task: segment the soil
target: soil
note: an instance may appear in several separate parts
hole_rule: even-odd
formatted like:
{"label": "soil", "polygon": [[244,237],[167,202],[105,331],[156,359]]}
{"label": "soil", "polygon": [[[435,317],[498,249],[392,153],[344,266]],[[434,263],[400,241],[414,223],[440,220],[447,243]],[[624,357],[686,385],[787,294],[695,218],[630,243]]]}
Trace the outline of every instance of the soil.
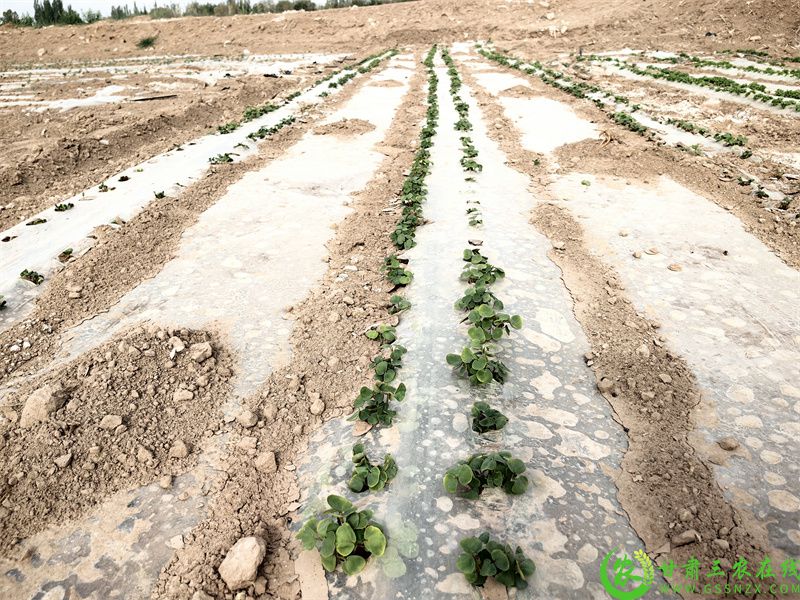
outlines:
{"label": "soil", "polygon": [[321,135],[352,136],[366,133],[374,129],[374,126],[368,121],[360,119],[344,119],[336,122],[323,125],[314,129],[314,133]]}
{"label": "soil", "polygon": [[[49,525],[74,519],[115,492],[184,472],[197,458],[196,450],[222,423],[219,409],[230,392],[231,360],[221,341],[208,332],[138,327],[45,375],[29,378],[18,389],[4,398],[0,408],[3,418],[0,440],[0,475],[3,482],[0,527],[0,552],[7,556],[15,552],[15,544]],[[61,407],[51,413],[42,413],[43,420],[30,423],[26,415],[33,407],[35,395],[44,393],[57,399]]]}

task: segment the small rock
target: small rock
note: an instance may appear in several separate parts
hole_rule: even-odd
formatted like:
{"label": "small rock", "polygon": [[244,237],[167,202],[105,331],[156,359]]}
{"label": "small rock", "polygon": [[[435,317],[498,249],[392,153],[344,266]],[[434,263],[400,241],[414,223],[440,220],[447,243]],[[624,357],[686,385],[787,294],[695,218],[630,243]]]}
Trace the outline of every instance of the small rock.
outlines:
{"label": "small rock", "polygon": [[667,268],[671,271],[677,272],[682,271],[682,267],[681,265],[676,263],[671,263]]}
{"label": "small rock", "polygon": [[639,251],[634,251],[632,255],[633,255],[634,258],[639,259],[642,257],[642,253]]}
{"label": "small rock", "polygon": [[671,541],[674,546],[678,547],[701,541],[701,537],[698,532],[692,529],[689,529],[673,537]]}
{"label": "small rock", "polygon": [[355,304],[355,300],[352,297],[348,296],[344,296],[343,299],[344,304],[349,305],[353,305]]}
{"label": "small rock", "polygon": [[277,462],[275,453],[271,451],[260,453],[255,460],[255,467],[261,472],[267,474],[273,474],[277,472]]}
{"label": "small rock", "polygon": [[720,447],[724,450],[729,451],[734,451],[739,448],[740,444],[736,439],[730,436],[728,436],[721,439],[717,442]]}
{"label": "small rock", "polygon": [[178,534],[167,541],[166,544],[168,547],[177,550],[181,550],[184,546],[184,541],[182,535]]}
{"label": "small rock", "polygon": [[169,338],[168,342],[170,345],[173,355],[181,352],[185,350],[185,343],[179,338],[174,336]]}
{"label": "small rock", "polygon": [[180,459],[188,456],[190,452],[189,446],[182,440],[176,440],[172,445],[169,450],[169,458],[176,458]]}
{"label": "small rock", "polygon": [[672,379],[670,375],[665,373],[661,373],[660,375],[659,373],[659,377],[662,382],[666,384],[672,383]]}
{"label": "small rock", "polygon": [[118,415],[106,415],[100,422],[99,427],[106,430],[114,430],[122,424],[122,417]]}
{"label": "small rock", "polygon": [[623,229],[619,231],[618,234],[621,237],[626,237],[629,235],[629,231],[627,229]]}
{"label": "small rock", "polygon": [[659,254],[659,250],[657,248],[653,247],[650,248],[645,250],[645,254],[646,253],[650,255],[655,255]]}
{"label": "small rock", "polygon": [[340,318],[340,315],[336,312],[331,312],[328,317],[328,323],[332,324],[338,322]]}
{"label": "small rock", "polygon": [[245,410],[237,415],[236,420],[239,424],[246,428],[250,428],[256,425],[258,421],[258,417],[250,410]]}
{"label": "small rock", "polygon": [[158,484],[162,489],[170,489],[172,486],[173,479],[172,475],[164,475],[159,479]]}
{"label": "small rock", "polygon": [[566,245],[564,241],[558,240],[552,242],[552,247],[557,250],[564,250]]}
{"label": "small rock", "polygon": [[255,536],[240,538],[227,553],[218,570],[221,577],[230,590],[234,591],[248,587],[256,580],[258,568],[266,555],[266,543],[261,537]]}
{"label": "small rock", "polygon": [[200,590],[196,590],[198,591],[195,591],[191,599],[192,600],[213,600],[215,599],[211,596]]}
{"label": "small rock", "polygon": [[29,428],[37,423],[47,421],[50,415],[62,407],[66,402],[66,395],[61,388],[51,385],[46,385],[32,393],[27,399],[21,413],[20,422],[20,426],[24,428]]}
{"label": "small rock", "polygon": [[638,347],[636,351],[637,355],[638,355],[643,358],[649,358],[650,354],[650,352],[649,348],[646,344],[642,344],[642,345]]}
{"label": "small rock", "polygon": [[141,463],[146,463],[153,460],[154,456],[152,451],[147,448],[143,446],[139,446],[137,450],[137,460]]}
{"label": "small rock", "polygon": [[680,513],[679,514],[679,520],[682,522],[690,522],[694,517],[693,513],[688,509],[682,509]]}
{"label": "small rock", "polygon": [[615,385],[614,381],[603,376],[597,383],[597,387],[600,392],[603,393],[611,392]]}
{"label": "small rock", "polygon": [[726,551],[730,549],[730,545],[729,542],[723,539],[716,539],[712,541],[712,543],[715,547],[722,551]]}
{"label": "small rock", "polygon": [[323,401],[318,397],[311,405],[309,410],[312,415],[319,415],[323,413],[325,409],[325,405]]}
{"label": "small rock", "polygon": [[363,436],[371,430],[373,426],[365,421],[356,421],[353,428],[353,436]]}
{"label": "small rock", "polygon": [[341,360],[337,357],[333,356],[328,359],[327,364],[330,369],[335,369],[339,367],[341,363]]}
{"label": "small rock", "polygon": [[194,398],[194,394],[192,391],[184,389],[177,389],[173,395],[173,400],[177,402],[187,401]]}
{"label": "small rock", "polygon": [[192,344],[189,349],[189,358],[195,362],[201,363],[213,355],[213,349],[209,341],[200,343]]}
{"label": "small rock", "polygon": [[73,456],[71,452],[65,454],[58,457],[54,459],[54,463],[60,468],[66,468],[72,461]]}

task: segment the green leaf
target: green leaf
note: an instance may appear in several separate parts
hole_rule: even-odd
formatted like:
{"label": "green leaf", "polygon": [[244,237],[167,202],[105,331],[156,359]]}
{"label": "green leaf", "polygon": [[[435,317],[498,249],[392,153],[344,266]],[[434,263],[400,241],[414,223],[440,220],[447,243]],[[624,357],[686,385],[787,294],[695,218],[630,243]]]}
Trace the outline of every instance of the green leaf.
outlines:
{"label": "green leaf", "polygon": [[483,544],[480,540],[474,537],[464,538],[464,539],[460,541],[460,545],[463,550],[468,553],[472,554],[476,554],[482,550]]}
{"label": "green leaf", "polygon": [[327,498],[327,502],[329,506],[333,509],[338,512],[345,513],[350,510],[354,508],[353,504],[345,498],[337,495],[329,495]]}
{"label": "green leaf", "polygon": [[346,557],[342,565],[344,571],[348,575],[353,575],[357,574],[363,570],[366,564],[366,560],[363,557],[356,555]]}
{"label": "green leaf", "polygon": [[384,554],[387,542],[384,534],[380,528],[373,525],[366,526],[364,533],[364,546],[372,555],[380,557]]}
{"label": "green leaf", "polygon": [[528,486],[528,482],[527,478],[523,476],[519,476],[515,481],[511,489],[511,493],[515,495],[519,495],[523,494],[526,490]]}
{"label": "green leaf", "polygon": [[469,466],[465,464],[461,464],[456,467],[455,475],[457,476],[458,480],[461,485],[467,485],[471,482],[473,478],[473,474],[472,470]]}
{"label": "green leaf", "polygon": [[491,553],[492,560],[500,571],[506,571],[510,568],[510,564],[509,559],[507,555],[503,550],[499,549],[494,549]]}
{"label": "green leaf", "polygon": [[370,339],[373,340],[377,339],[379,335],[377,331],[375,330],[368,330],[365,335]]}
{"label": "green leaf", "polygon": [[329,556],[322,556],[321,560],[323,568],[328,572],[333,572],[336,567],[337,560],[335,555],[331,555]]}
{"label": "green leaf", "polygon": [[476,565],[475,560],[472,555],[464,553],[459,556],[456,562],[456,566],[459,571],[466,574],[474,573],[476,569]]}
{"label": "green leaf", "polygon": [[476,376],[479,382],[483,384],[487,383],[492,380],[492,373],[486,370],[481,370],[476,373]]}
{"label": "green leaf", "polygon": [[406,395],[406,387],[404,383],[401,383],[397,388],[395,392],[395,399],[398,401],[403,401]]}
{"label": "green leaf", "polygon": [[471,363],[475,358],[473,352],[468,348],[464,348],[461,353],[461,359],[463,363]]}
{"label": "green leaf", "polygon": [[445,490],[449,493],[456,493],[458,488],[458,478],[456,474],[448,472],[444,475],[443,483]]}
{"label": "green leaf", "polygon": [[339,555],[343,556],[347,556],[351,554],[355,548],[356,534],[348,522],[340,526],[336,531],[336,550]]}
{"label": "green leaf", "polygon": [[377,467],[372,467],[369,471],[367,479],[367,483],[370,488],[374,488],[378,483],[380,479],[380,469],[376,466]]}
{"label": "green leaf", "polygon": [[523,324],[523,322],[522,318],[518,315],[514,315],[510,317],[510,323],[513,328],[518,330],[522,328]]}
{"label": "green leaf", "polygon": [[478,307],[477,311],[482,318],[488,318],[493,317],[495,313],[493,309],[485,304],[483,304]]}
{"label": "green leaf", "polygon": [[488,364],[486,358],[482,357],[478,357],[472,362],[471,367],[474,371],[480,371],[485,369]]}
{"label": "green leaf", "polygon": [[459,366],[463,363],[460,355],[450,353],[446,357],[446,361],[449,365],[454,366]]}
{"label": "green leaf", "polygon": [[512,458],[507,461],[507,465],[509,469],[512,473],[516,474],[520,474],[524,472],[526,468],[524,462],[519,459]]}
{"label": "green leaf", "polygon": [[326,557],[335,555],[336,545],[335,532],[329,529],[324,540],[320,547],[320,552],[321,556]]}

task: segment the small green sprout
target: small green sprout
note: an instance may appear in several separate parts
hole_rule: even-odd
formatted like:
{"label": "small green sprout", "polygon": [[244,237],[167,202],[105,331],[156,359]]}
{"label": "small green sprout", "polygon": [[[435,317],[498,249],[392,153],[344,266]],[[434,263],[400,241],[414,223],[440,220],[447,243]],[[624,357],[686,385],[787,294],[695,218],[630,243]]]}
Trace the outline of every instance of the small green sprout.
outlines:
{"label": "small green sprout", "polygon": [[165,192],[163,191],[159,191],[161,192],[154,192],[154,195],[156,199],[161,199],[165,198]]}
{"label": "small green sprout", "polygon": [[30,281],[36,285],[40,285],[44,280],[44,276],[37,272],[33,270],[24,269],[20,274],[20,277],[24,280]]}
{"label": "small green sprout", "polygon": [[472,422],[472,430],[480,434],[501,429],[508,423],[508,418],[498,410],[494,409],[486,402],[479,401],[474,403],[471,410]]}
{"label": "small green sprout", "polygon": [[25,224],[28,226],[33,226],[45,223],[47,222],[47,219],[43,218],[38,218],[30,221]]}
{"label": "small green sprout", "polygon": [[406,299],[399,295],[393,295],[390,299],[390,305],[388,311],[391,314],[396,314],[404,311],[411,307],[411,303]]}
{"label": "small green sprout", "polygon": [[535,571],[535,563],[527,557],[518,545],[513,552],[509,545],[500,543],[492,540],[488,532],[484,532],[478,537],[465,538],[459,542],[463,552],[456,561],[456,568],[465,575],[468,582],[473,586],[482,587],[485,583],[488,577],[493,577],[498,582],[509,588],[527,589],[528,585],[527,579],[531,577]]}
{"label": "small green sprout", "polygon": [[70,202],[68,203],[60,203],[55,205],[54,210],[57,212],[64,212],[73,208],[74,208],[74,204]]}
{"label": "small green sprout", "polygon": [[323,516],[307,520],[296,536],[307,551],[318,548],[324,569],[332,573],[340,563],[346,575],[355,575],[363,570],[368,559],[372,556],[378,557],[383,556],[386,546],[386,538],[380,526],[371,520],[373,514],[371,510],[357,511],[351,502],[341,496],[331,495],[326,499],[330,509],[324,511]]}
{"label": "small green sprout", "polygon": [[485,488],[501,488],[507,493],[513,495],[521,495],[527,490],[528,480],[523,474],[526,469],[524,462],[514,457],[507,451],[501,451],[474,455],[447,470],[443,482],[445,490],[449,493],[457,494],[468,499],[477,499]]}
{"label": "small green sprout", "polygon": [[390,454],[385,455],[384,460],[382,465],[372,465],[369,460],[365,452],[364,445],[360,443],[353,446],[352,451],[352,459],[355,466],[348,485],[353,492],[359,493],[367,491],[380,491],[397,475],[398,469],[396,462]]}

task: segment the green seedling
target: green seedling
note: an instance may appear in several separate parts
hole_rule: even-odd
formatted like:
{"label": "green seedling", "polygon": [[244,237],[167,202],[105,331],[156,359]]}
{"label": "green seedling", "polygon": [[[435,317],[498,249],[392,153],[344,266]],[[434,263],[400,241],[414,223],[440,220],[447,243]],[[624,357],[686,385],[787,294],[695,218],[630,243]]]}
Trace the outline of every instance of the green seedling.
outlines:
{"label": "green seedling", "polygon": [[745,186],[750,185],[755,180],[751,178],[746,178],[742,176],[739,176],[737,181],[740,186]]}
{"label": "green seedling", "polygon": [[409,284],[413,278],[413,274],[404,268],[405,264],[407,264],[407,260],[399,259],[394,255],[386,257],[384,261],[384,270],[389,281],[396,286],[404,286]]}
{"label": "green seedling", "polygon": [[511,327],[518,330],[522,328],[523,322],[521,317],[517,315],[511,315],[495,311],[492,307],[487,304],[482,304],[469,312],[467,319],[471,325],[468,332],[471,341],[476,344],[482,344],[488,341],[499,341],[505,335],[509,335]]}
{"label": "green seedling", "polygon": [[44,280],[44,276],[37,272],[32,270],[25,269],[20,273],[20,277],[24,280],[30,281],[36,285],[41,284]]}
{"label": "green seedling", "polygon": [[47,219],[41,218],[37,218],[26,223],[27,226],[33,226],[45,223],[47,222]]}
{"label": "green seedling", "polygon": [[481,434],[502,429],[508,423],[508,418],[499,411],[492,408],[487,402],[479,401],[474,403],[471,410],[472,424],[472,430],[477,433]]}
{"label": "green seedling", "polygon": [[224,153],[222,154],[218,154],[217,156],[209,158],[209,163],[213,164],[233,163],[232,153]]}
{"label": "green seedling", "polygon": [[487,305],[497,311],[502,310],[504,306],[502,302],[483,284],[478,284],[466,290],[464,295],[455,304],[455,308],[466,311],[470,311],[481,305]]}
{"label": "green seedling", "polygon": [[495,358],[500,348],[493,344],[484,343],[479,346],[472,346],[463,348],[460,354],[447,354],[446,359],[447,363],[453,367],[457,373],[468,378],[473,385],[485,385],[493,381],[503,384],[510,370],[503,363]]}
{"label": "green seedling", "polygon": [[60,203],[55,205],[54,210],[57,212],[64,212],[73,208],[74,208],[74,204],[70,202],[71,203]]}
{"label": "green seedling", "polygon": [[462,552],[455,563],[458,570],[463,573],[470,584],[477,587],[483,587],[488,577],[493,577],[498,582],[509,588],[527,589],[528,585],[527,579],[531,577],[535,571],[535,563],[527,557],[518,545],[513,552],[509,545],[500,543],[492,540],[486,531],[478,537],[466,538],[460,541]]}
{"label": "green seedling", "polygon": [[159,191],[161,192],[154,192],[154,195],[156,199],[161,199],[165,198],[165,192],[163,191]]}
{"label": "green seedling", "polygon": [[768,193],[760,186],[759,187],[755,192],[755,196],[758,198],[765,198],[769,197]]}
{"label": "green seedling", "polygon": [[374,340],[378,340],[382,343],[382,347],[386,347],[391,344],[396,340],[396,331],[394,327],[386,324],[380,324],[370,328],[369,330],[365,332],[365,336],[369,339]]}
{"label": "green seedling", "polygon": [[411,303],[403,297],[399,295],[393,295],[390,299],[390,303],[388,311],[391,314],[396,314],[405,311],[411,307]]}
{"label": "green seedling", "polygon": [[236,122],[231,122],[226,124],[222,125],[217,128],[220,134],[227,134],[231,133],[237,129],[241,125]]}
{"label": "green seedling", "polygon": [[60,253],[57,258],[58,258],[60,262],[65,262],[71,257],[73,253],[73,249],[71,248],[67,248]]}
{"label": "green seedling", "polygon": [[464,170],[471,172],[478,172],[482,171],[482,165],[474,160],[470,159],[462,158],[461,160],[461,164]]}
{"label": "green seedling", "polygon": [[457,494],[468,499],[477,499],[485,488],[501,488],[507,493],[514,495],[522,495],[528,487],[528,480],[523,474],[526,468],[524,462],[512,457],[511,453],[507,451],[496,452],[474,455],[447,470],[443,481],[445,490],[449,493]]}
{"label": "green seedling", "polygon": [[591,184],[592,183],[588,180],[582,180],[581,183],[582,187],[583,186],[589,187]]}
{"label": "green seedling", "polygon": [[99,191],[103,193],[108,192],[110,188],[108,187],[106,183],[101,183],[98,187]]}
{"label": "green seedling", "polygon": [[788,196],[783,198],[783,200],[779,203],[778,208],[782,210],[786,210],[790,207],[791,201],[791,200]]}
{"label": "green seedling", "polygon": [[340,563],[346,575],[354,575],[362,571],[371,556],[379,557],[384,554],[386,546],[386,538],[380,526],[371,521],[373,513],[369,510],[358,511],[351,502],[341,496],[331,495],[326,499],[330,508],[324,512],[322,517],[311,518],[304,523],[297,536],[306,550],[318,549],[324,569],[329,572],[334,572]]}
{"label": "green seedling", "polygon": [[402,357],[407,351],[405,347],[398,345],[394,345],[387,356],[379,355],[374,358],[371,364],[375,374],[375,379],[380,382],[388,384],[394,381],[398,372],[402,365]]}
{"label": "green seedling", "polygon": [[616,112],[611,115],[612,120],[616,123],[625,127],[630,130],[640,134],[645,134],[648,130],[648,128],[640,123],[626,112]]}
{"label": "green seedling", "polygon": [[541,160],[538,158],[537,158],[533,160],[533,165],[536,166],[540,166],[541,164]]}
{"label": "green seedling", "polygon": [[490,264],[487,259],[476,249],[465,249],[463,253],[463,260],[468,263],[462,270],[461,280],[473,284],[489,285],[502,278],[506,275],[503,270]]}
{"label": "green seedling", "polygon": [[256,140],[265,138],[275,134],[282,128],[295,122],[295,117],[291,116],[283,119],[273,126],[269,127],[262,127],[247,136],[249,139]]}
{"label": "green seedling", "polygon": [[319,97],[324,97],[322,98],[329,96],[329,93],[326,91],[324,91],[319,94]]}
{"label": "green seedling", "polygon": [[740,156],[741,159],[746,159],[750,158],[753,154],[751,150],[747,149],[741,153]]}
{"label": "green seedling", "polygon": [[396,462],[390,454],[385,455],[382,465],[372,465],[365,452],[364,445],[359,443],[353,446],[352,453],[352,459],[355,466],[348,485],[351,491],[358,493],[369,491],[381,491],[397,475],[398,469]]}
{"label": "green seedling", "polygon": [[730,133],[726,132],[724,133],[717,133],[713,136],[715,140],[722,143],[725,147],[736,146],[745,146],[747,143],[747,138],[742,135],[734,135]]}
{"label": "green seedling", "polygon": [[381,425],[390,427],[397,413],[395,410],[391,409],[389,403],[393,399],[399,402],[405,400],[406,388],[403,383],[396,387],[378,382],[374,388],[362,387],[359,395],[354,402],[354,407],[356,411],[348,420],[361,420],[371,425]]}
{"label": "green seedling", "polygon": [[462,117],[456,122],[454,127],[458,131],[472,131],[472,125],[468,119]]}
{"label": "green seedling", "polygon": [[130,180],[129,176],[123,175],[124,176],[120,176],[118,180],[120,182],[125,182]]}
{"label": "green seedling", "polygon": [[264,115],[276,111],[280,106],[268,103],[264,105],[255,107],[247,107],[243,114],[243,121],[248,122],[256,119]]}

